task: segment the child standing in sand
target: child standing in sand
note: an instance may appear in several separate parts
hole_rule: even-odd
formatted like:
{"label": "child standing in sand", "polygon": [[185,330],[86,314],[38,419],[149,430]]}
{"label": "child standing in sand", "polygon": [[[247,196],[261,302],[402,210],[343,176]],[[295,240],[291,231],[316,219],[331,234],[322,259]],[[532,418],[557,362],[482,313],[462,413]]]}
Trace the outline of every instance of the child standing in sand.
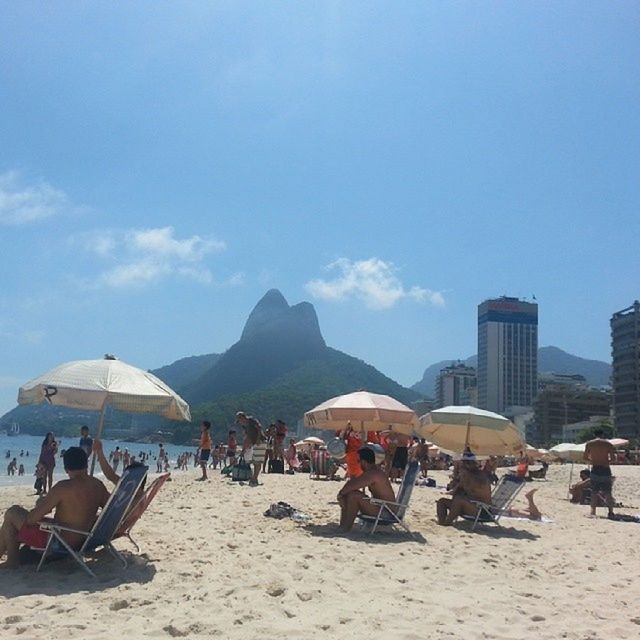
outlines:
{"label": "child standing in sand", "polygon": [[202,476],[196,480],[203,481],[208,480],[207,473],[207,466],[211,451],[212,443],[211,437],[209,432],[211,424],[208,420],[201,423],[201,430],[199,448],[199,460],[202,472]]}

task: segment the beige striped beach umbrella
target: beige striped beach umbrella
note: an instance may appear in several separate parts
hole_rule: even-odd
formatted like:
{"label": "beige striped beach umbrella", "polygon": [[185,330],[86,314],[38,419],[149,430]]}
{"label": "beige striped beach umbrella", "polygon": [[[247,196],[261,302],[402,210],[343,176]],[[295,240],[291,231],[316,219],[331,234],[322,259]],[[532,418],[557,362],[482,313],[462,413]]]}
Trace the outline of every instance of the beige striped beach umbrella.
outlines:
{"label": "beige striped beach umbrella", "polygon": [[107,356],[103,359],[74,361],[63,364],[28,382],[19,389],[18,404],[25,405],[46,402],[53,405],[79,409],[100,411],[96,437],[100,438],[102,431],[106,406],[127,412],[156,414],[172,420],[189,421],[191,417],[188,404],[166,384],[150,373],[132,366],[111,356]]}
{"label": "beige striped beach umbrella", "polygon": [[468,447],[475,455],[514,455],[525,450],[526,445],[517,427],[507,418],[495,413],[470,406],[448,406],[431,412],[421,417],[418,433],[443,449],[456,453],[463,453]]}

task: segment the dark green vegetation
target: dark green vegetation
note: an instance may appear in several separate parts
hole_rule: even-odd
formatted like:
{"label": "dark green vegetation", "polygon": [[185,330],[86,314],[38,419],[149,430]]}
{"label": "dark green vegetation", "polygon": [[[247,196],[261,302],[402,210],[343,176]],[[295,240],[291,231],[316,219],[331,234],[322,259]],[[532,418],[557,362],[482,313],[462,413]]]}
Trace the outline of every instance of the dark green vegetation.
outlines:
{"label": "dark green vegetation", "polygon": [[614,438],[617,434],[615,429],[610,420],[603,420],[603,421],[584,430],[579,433],[576,439],[577,443],[583,443],[595,438],[595,431],[599,430],[603,430],[603,437],[607,439]]}

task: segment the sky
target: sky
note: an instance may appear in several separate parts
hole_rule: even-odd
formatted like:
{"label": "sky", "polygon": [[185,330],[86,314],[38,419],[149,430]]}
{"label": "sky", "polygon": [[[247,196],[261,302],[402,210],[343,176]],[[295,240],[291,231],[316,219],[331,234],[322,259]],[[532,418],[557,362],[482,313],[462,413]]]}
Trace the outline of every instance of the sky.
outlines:
{"label": "sky", "polygon": [[365,360],[405,386],[416,382],[430,363],[476,353],[478,304],[486,298],[507,295],[538,300],[539,341],[587,358],[610,360],[609,316],[640,298],[640,104],[640,5],[635,2],[225,2],[47,3],[0,1],[0,415],[15,406],[18,386],[62,362],[113,354],[141,368],[156,368],[185,356],[224,351],[238,339],[249,312],[269,288],[278,288],[292,305],[306,299],[314,304],[327,344]]}

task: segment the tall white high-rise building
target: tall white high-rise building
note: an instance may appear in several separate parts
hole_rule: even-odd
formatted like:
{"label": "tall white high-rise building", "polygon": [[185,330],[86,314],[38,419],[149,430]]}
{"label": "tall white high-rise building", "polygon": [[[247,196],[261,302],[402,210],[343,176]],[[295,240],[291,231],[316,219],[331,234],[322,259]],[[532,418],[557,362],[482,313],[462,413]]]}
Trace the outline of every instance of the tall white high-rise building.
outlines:
{"label": "tall white high-rise building", "polygon": [[520,406],[531,406],[537,391],[538,305],[510,297],[504,297],[486,300],[478,306],[478,364],[477,371],[479,407],[502,414],[507,407]]}

